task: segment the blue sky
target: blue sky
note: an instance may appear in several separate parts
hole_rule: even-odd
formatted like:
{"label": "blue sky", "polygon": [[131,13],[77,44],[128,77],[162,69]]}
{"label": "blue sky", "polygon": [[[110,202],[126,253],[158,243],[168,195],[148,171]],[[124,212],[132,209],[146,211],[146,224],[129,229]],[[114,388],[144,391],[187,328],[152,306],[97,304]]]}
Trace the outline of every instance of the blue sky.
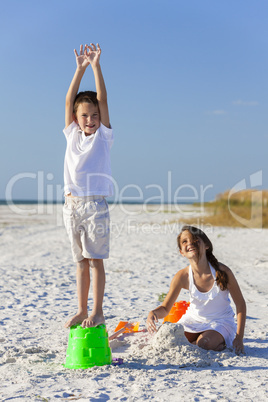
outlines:
{"label": "blue sky", "polygon": [[[123,197],[158,197],[161,190],[166,201],[173,201],[174,195],[179,197],[200,198],[203,193],[208,201],[219,193],[231,188],[244,179],[250,189],[250,176],[262,171],[262,188],[268,188],[267,82],[268,60],[268,4],[266,0],[204,0],[134,0],[81,0],[77,2],[66,0],[47,0],[43,2],[34,0],[1,1],[0,32],[1,55],[0,78],[1,98],[0,199],[5,198],[7,188],[14,199],[36,199],[42,193],[45,199],[58,198],[63,184],[63,163],[66,143],[62,130],[64,126],[64,105],[65,95],[75,69],[74,49],[82,43],[99,42],[102,48],[101,63],[107,88],[111,121],[115,134],[115,141],[112,151],[112,169],[118,192]],[[93,75],[89,67],[79,89],[94,89]]]}

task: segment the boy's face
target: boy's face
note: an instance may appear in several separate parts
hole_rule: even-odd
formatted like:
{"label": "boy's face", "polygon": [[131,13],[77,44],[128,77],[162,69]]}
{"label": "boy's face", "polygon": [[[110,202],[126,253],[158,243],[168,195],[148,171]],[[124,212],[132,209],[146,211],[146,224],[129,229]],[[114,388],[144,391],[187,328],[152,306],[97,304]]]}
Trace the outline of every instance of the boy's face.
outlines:
{"label": "boy's face", "polygon": [[98,106],[95,105],[90,103],[82,103],[78,105],[75,121],[80,127],[82,131],[84,131],[85,135],[88,136],[95,133],[96,131],[100,126],[100,115]]}

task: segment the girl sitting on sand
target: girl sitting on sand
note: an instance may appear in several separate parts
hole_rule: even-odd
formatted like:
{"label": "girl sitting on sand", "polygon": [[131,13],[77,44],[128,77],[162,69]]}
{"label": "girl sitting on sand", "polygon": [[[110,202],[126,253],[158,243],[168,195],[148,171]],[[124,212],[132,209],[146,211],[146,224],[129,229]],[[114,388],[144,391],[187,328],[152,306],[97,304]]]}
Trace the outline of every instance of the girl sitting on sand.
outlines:
{"label": "girl sitting on sand", "polygon": [[[244,352],[243,340],[246,317],[246,305],[239,286],[232,271],[226,266],[219,262],[213,254],[213,247],[211,242],[203,231],[192,226],[184,226],[177,239],[178,245],[181,255],[187,258],[190,264],[185,268],[177,272],[171,283],[169,291],[162,305],[151,311],[148,316],[147,321],[148,332],[152,333],[156,331],[156,323],[160,319],[168,315],[182,288],[190,291],[190,306],[184,316],[180,319],[179,323],[183,325],[186,337],[189,342],[207,350],[222,351],[226,346],[234,348],[237,354]],[[234,313],[230,305],[229,292],[236,306],[237,320],[237,328],[234,319]]]}

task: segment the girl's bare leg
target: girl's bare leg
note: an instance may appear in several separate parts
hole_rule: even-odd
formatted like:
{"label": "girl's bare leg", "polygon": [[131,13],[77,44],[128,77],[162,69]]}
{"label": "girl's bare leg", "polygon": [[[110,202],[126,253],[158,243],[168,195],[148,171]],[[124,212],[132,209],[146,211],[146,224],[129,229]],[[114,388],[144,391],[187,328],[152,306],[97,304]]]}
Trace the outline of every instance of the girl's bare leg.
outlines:
{"label": "girl's bare leg", "polygon": [[93,327],[101,324],[105,322],[102,306],[103,302],[105,283],[105,274],[103,260],[101,259],[90,259],[90,265],[92,269],[93,285],[93,308],[91,313],[89,317],[87,316],[82,323],[82,327]]}
{"label": "girl's bare leg", "polygon": [[184,332],[185,335],[188,341],[193,344],[196,344],[196,341],[201,334],[202,333],[196,333]]}
{"label": "girl's bare leg", "polygon": [[208,350],[220,351],[224,349],[225,347],[225,341],[222,335],[216,331],[212,330],[208,330],[201,333],[193,333],[185,332],[185,335],[189,342],[202,348]]}
{"label": "girl's bare leg", "polygon": [[225,341],[223,337],[219,332],[213,330],[209,330],[200,334],[196,341],[196,345],[204,349],[209,350],[220,351],[224,349],[225,347]]}
{"label": "girl's bare leg", "polygon": [[76,280],[77,284],[78,306],[78,310],[76,315],[66,322],[65,327],[68,328],[76,324],[82,323],[88,316],[87,307],[89,287],[90,287],[90,281],[89,262],[88,258],[77,262]]}

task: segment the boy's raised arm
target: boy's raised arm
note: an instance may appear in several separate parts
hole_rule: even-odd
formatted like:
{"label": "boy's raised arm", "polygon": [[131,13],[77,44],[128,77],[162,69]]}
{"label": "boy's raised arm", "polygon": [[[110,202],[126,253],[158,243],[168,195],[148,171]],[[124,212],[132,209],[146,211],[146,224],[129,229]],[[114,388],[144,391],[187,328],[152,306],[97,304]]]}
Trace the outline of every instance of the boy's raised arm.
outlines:
{"label": "boy's raised arm", "polygon": [[90,63],[89,59],[88,59],[87,55],[86,46],[83,52],[83,45],[80,46],[80,56],[75,49],[74,51],[76,58],[77,67],[66,96],[65,107],[65,129],[72,123],[74,118],[73,115],[73,108],[74,100],[78,92],[81,80],[87,67]]}
{"label": "boy's raised arm", "polygon": [[109,114],[107,98],[107,93],[105,84],[100,64],[99,62],[101,51],[99,44],[97,44],[97,48],[92,42],[90,46],[86,45],[87,51],[87,55],[90,61],[91,66],[94,74],[96,89],[100,113],[100,120],[103,125],[109,128],[110,126]]}

